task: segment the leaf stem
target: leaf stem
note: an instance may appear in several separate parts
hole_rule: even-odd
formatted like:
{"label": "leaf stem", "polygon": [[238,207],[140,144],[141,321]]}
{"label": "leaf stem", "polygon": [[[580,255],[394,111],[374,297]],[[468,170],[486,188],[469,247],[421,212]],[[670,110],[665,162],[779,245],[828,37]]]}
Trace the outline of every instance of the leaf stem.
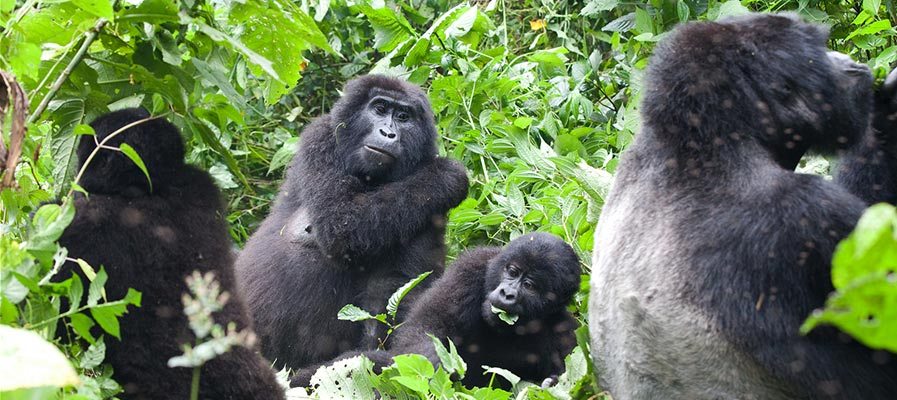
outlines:
{"label": "leaf stem", "polygon": [[200,373],[201,365],[193,368],[190,399],[193,400],[198,400],[199,389],[200,383]]}
{"label": "leaf stem", "polygon": [[85,33],[85,40],[70,62],[57,78],[33,113],[29,117],[27,122],[30,124],[35,122],[46,109],[51,101],[77,65],[81,62],[90,46],[97,37],[101,29],[105,26],[108,21],[101,17],[92,28]]}

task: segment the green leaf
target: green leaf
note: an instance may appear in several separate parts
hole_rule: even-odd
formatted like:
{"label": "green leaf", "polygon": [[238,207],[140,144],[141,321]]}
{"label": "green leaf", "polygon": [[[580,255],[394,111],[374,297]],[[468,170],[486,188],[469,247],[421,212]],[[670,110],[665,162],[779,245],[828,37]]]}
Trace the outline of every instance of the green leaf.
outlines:
{"label": "green leaf", "polygon": [[688,21],[690,14],[690,10],[687,4],[683,0],[679,0],[676,5],[677,9],[677,15],[680,22],[684,22]]}
{"label": "green leaf", "polygon": [[68,294],[69,302],[69,308],[66,312],[70,312],[80,307],[84,290],[83,285],[79,276],[75,274],[73,274],[69,288]]}
{"label": "green leaf", "polygon": [[440,361],[440,363],[444,369],[450,373],[457,373],[460,378],[464,377],[466,373],[467,365],[458,353],[454,344],[450,338],[446,338],[449,344],[449,349],[447,349],[439,339],[433,335],[428,333],[427,336],[429,336],[433,344]]}
{"label": "green leaf", "polygon": [[517,375],[505,369],[496,367],[490,367],[483,364],[484,375],[491,374],[495,374],[502,377],[508,381],[513,386],[517,385],[521,380]]}
{"label": "green leaf", "polygon": [[80,8],[98,17],[104,18],[111,21],[114,17],[112,3],[110,0],[71,0],[71,2]]}
{"label": "green leaf", "polygon": [[82,355],[78,366],[83,369],[91,369],[99,366],[105,357],[106,347],[102,337],[100,339],[91,344],[88,348]]}
{"label": "green leaf", "polygon": [[284,167],[290,162],[298,149],[299,137],[291,137],[284,142],[281,148],[277,150],[271,159],[267,173],[269,175],[274,171]]}
{"label": "green leaf", "polygon": [[594,16],[598,14],[603,11],[608,11],[614,9],[618,4],[620,0],[589,0],[580,12],[580,15],[585,16]]}
{"label": "green leaf", "polygon": [[514,120],[513,124],[519,128],[523,129],[527,129],[532,123],[533,122],[533,118],[527,117],[519,117]]}
{"label": "green leaf", "polygon": [[477,7],[471,7],[465,11],[445,29],[444,34],[447,37],[459,37],[463,36],[469,32],[473,26],[479,14],[479,11]]}
{"label": "green leaf", "polygon": [[428,380],[413,376],[397,376],[390,379],[406,387],[411,390],[420,394],[425,397],[429,390],[429,382]]}
{"label": "green leaf", "polygon": [[76,334],[91,344],[96,342],[96,340],[92,334],[91,329],[95,324],[91,318],[82,313],[77,313],[70,316],[70,325],[74,330]]}
{"label": "green leaf", "polygon": [[101,267],[95,278],[91,280],[88,291],[88,298],[87,302],[88,306],[94,306],[98,304],[98,300],[102,297],[105,301],[106,296],[104,286],[108,278],[108,277],[103,267]]}
{"label": "green leaf", "polygon": [[514,325],[519,318],[519,315],[507,312],[507,311],[500,309],[494,306],[491,306],[491,310],[493,313],[498,315],[501,320],[509,325]]}
{"label": "green leaf", "polygon": [[[268,87],[265,99],[269,105],[273,104],[296,85],[300,77],[304,59],[302,53],[312,46],[334,53],[325,36],[317,26],[312,18],[290,2],[279,0],[248,0],[241,3],[235,3],[229,17],[231,23],[242,27],[243,33],[239,38],[240,42],[254,54],[268,62],[263,64],[277,72],[272,74],[263,67],[275,80],[268,83]],[[260,69],[254,68],[258,74]],[[260,63],[252,62],[261,67]]]}
{"label": "green leaf", "polygon": [[369,320],[375,317],[368,312],[352,304],[347,304],[338,312],[337,316],[339,320],[346,320],[355,322]]}
{"label": "green leaf", "polygon": [[361,5],[357,7],[367,17],[375,32],[374,47],[379,50],[385,52],[391,51],[404,42],[416,35],[415,31],[404,17],[400,14],[395,13],[392,9],[385,7],[375,9],[368,5]]}
{"label": "green leaf", "polygon": [[418,354],[405,354],[393,357],[396,368],[399,372],[400,376],[391,378],[396,382],[424,396],[429,392],[429,379],[433,377],[435,373],[435,369],[427,358]]}
{"label": "green leaf", "polygon": [[122,143],[119,148],[122,152],[126,156],[142,171],[147,179],[148,185],[149,183],[150,192],[152,192],[152,182],[150,176],[146,167],[142,159],[132,147],[126,143]]}
{"label": "green leaf", "polygon": [[862,9],[872,15],[877,15],[879,9],[881,5],[881,0],[863,0],[862,5]]}
{"label": "green leaf", "polygon": [[146,22],[154,24],[159,24],[167,22],[175,22],[179,21],[178,10],[178,6],[176,2],[172,0],[144,0],[135,8],[129,8],[122,11],[117,19],[117,22],[129,21],[129,23]]}
{"label": "green leaf", "polygon": [[121,316],[126,312],[126,306],[118,304],[103,304],[90,309],[91,315],[104,331],[113,336],[120,339],[120,326],[117,318]]}
{"label": "green leaf", "polygon": [[845,39],[850,40],[856,36],[867,35],[873,35],[883,31],[891,29],[891,24],[889,20],[883,19],[870,24],[855,30],[848,35]]}
{"label": "green leaf", "polygon": [[399,288],[389,297],[386,309],[387,309],[387,314],[390,318],[395,319],[398,308],[402,300],[407,294],[432,273],[432,271],[428,271],[419,275]]}
{"label": "green leaf", "polygon": [[55,243],[74,218],[75,211],[70,202],[64,204],[64,207],[56,204],[46,204],[40,207],[33,217],[32,229],[27,246],[28,250],[41,251],[51,250],[55,253],[56,247]]}

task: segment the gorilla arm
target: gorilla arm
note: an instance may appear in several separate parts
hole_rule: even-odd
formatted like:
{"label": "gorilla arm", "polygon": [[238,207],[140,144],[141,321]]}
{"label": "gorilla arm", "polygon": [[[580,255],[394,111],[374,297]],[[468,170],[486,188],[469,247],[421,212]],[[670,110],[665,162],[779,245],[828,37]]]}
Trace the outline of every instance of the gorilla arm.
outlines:
{"label": "gorilla arm", "polygon": [[359,178],[323,170],[315,172],[331,175],[322,181],[327,182],[328,187],[309,194],[312,225],[316,242],[325,253],[333,257],[351,258],[363,254],[378,253],[398,244],[407,243],[427,227],[444,223],[444,214],[451,208],[459,204],[467,196],[468,180],[465,169],[459,162],[446,158],[436,158],[403,180],[370,187],[363,184]]}
{"label": "gorilla arm", "polygon": [[791,267],[787,274],[777,270],[758,278],[758,269],[741,269],[728,278],[733,281],[754,282],[753,287],[744,289],[756,296],[775,288],[779,288],[778,301],[768,300],[761,305],[747,304],[730,294],[719,293],[705,306],[718,309],[710,313],[717,317],[716,324],[735,345],[748,353],[751,358],[784,381],[796,383],[801,393],[794,394],[814,398],[862,399],[870,387],[887,388],[897,386],[897,374],[892,366],[876,365],[872,360],[873,352],[850,340],[843,339],[843,334],[830,327],[819,327],[806,336],[799,335],[799,328],[813,308],[822,306],[832,288],[830,280],[831,256],[838,241],[849,233],[864,207],[857,199],[840,190],[825,189],[814,190],[796,189],[809,193],[825,193],[821,198],[800,200],[835,205],[815,214],[814,219],[831,231],[838,233],[837,237],[819,234],[826,231],[813,224],[807,229],[790,227],[783,230],[805,238],[796,242],[815,242],[815,249],[805,264]]}
{"label": "gorilla arm", "polygon": [[897,68],[888,75],[883,87],[875,92],[874,98],[872,126],[863,139],[847,152],[841,161],[836,179],[838,183],[869,204],[881,202],[897,203],[897,117]]}

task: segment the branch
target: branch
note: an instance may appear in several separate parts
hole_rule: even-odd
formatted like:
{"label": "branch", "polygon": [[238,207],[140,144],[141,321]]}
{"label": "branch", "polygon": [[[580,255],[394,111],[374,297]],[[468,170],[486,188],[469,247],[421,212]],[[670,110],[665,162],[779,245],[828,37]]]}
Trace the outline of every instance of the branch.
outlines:
{"label": "branch", "polygon": [[92,28],[85,33],[85,40],[70,62],[57,78],[33,113],[29,116],[28,123],[34,123],[46,109],[51,101],[73,70],[79,64],[86,54],[90,46],[97,37],[101,29],[105,26],[108,21],[101,17]]}

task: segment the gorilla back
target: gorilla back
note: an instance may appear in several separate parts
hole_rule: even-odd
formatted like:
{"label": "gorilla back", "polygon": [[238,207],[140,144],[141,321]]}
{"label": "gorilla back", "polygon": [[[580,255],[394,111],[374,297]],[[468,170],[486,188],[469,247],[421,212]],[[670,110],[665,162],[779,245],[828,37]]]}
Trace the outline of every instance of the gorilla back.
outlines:
{"label": "gorilla back", "polygon": [[[184,149],[179,133],[173,125],[161,119],[153,119],[131,127],[105,144],[112,147],[127,142],[141,156],[152,178],[152,190],[141,171],[121,153],[103,149],[90,161],[81,182],[90,195],[76,197],[76,216],[59,241],[73,259],[82,258],[95,267],[105,266],[109,277],[105,289],[109,298],[122,298],[130,287],[142,292],[142,308],[131,310],[121,320],[121,340],[107,338],[106,360],[114,367],[114,378],[124,387],[126,399],[187,399],[190,393],[192,368],[168,368],[167,359],[182,353],[180,345],[194,341],[180,298],[188,290],[184,278],[194,270],[213,271],[223,290],[231,294],[230,299],[214,319],[223,326],[232,321],[241,329],[249,328],[249,320],[235,286],[229,237],[223,217],[225,211],[217,189],[208,174],[183,163]],[[199,396],[204,399],[283,399],[283,392],[267,362],[251,349],[238,346],[202,366]],[[106,114],[92,123],[98,142],[126,125],[149,117],[145,110],[129,109]],[[78,149],[79,160],[82,165],[97,145],[93,137],[84,137]],[[60,275],[63,279],[73,273],[84,274],[73,262],[66,262]]]}
{"label": "gorilla back", "polygon": [[871,84],[869,70],[842,55],[826,53],[827,31],[787,15],[753,15],[716,22],[692,23],[676,29],[658,47],[649,64],[642,107],[643,129],[623,156],[613,188],[601,215],[596,240],[590,306],[592,349],[602,385],[617,399],[757,399],[836,398],[879,399],[897,393],[897,372],[891,359],[847,340],[832,329],[819,329],[804,337],[797,332],[803,320],[825,301],[832,288],[830,279],[831,255],[837,243],[851,231],[865,206],[859,194],[820,177],[794,173],[793,169],[808,148],[829,152],[855,146],[868,127]]}
{"label": "gorilla back", "polygon": [[351,81],[329,115],[320,116],[302,131],[300,146],[270,214],[249,241],[237,261],[238,278],[262,342],[263,354],[280,364],[296,368],[326,360],[350,349],[374,349],[384,334],[381,324],[374,321],[366,325],[337,320],[337,312],[348,303],[381,313],[391,293],[407,281],[427,270],[436,273],[424,282],[425,287],[442,272],[445,254],[444,229],[446,212],[466,197],[468,181],[463,166],[452,160],[436,157],[436,131],[430,106],[425,94],[418,88],[400,80],[378,76],[366,76]]}

